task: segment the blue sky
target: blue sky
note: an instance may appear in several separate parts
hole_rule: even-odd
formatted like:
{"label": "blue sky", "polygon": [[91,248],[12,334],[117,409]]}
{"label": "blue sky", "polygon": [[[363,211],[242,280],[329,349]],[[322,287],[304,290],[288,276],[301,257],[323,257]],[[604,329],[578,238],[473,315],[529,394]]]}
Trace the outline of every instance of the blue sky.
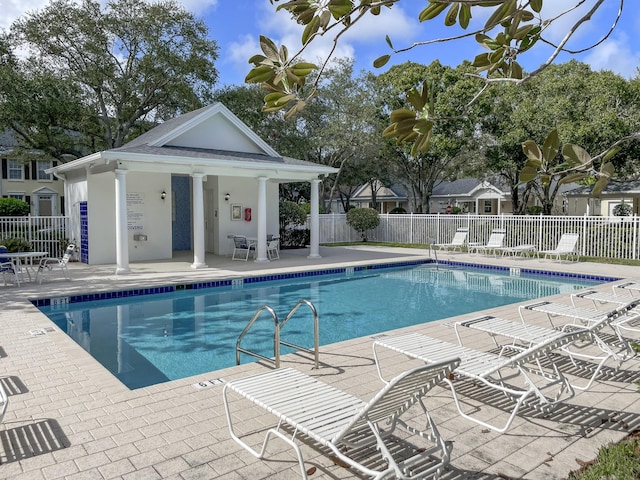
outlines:
{"label": "blue sky", "polygon": [[[219,86],[241,84],[250,68],[247,59],[259,52],[258,37],[262,34],[288,46],[291,54],[299,47],[301,29],[284,11],[276,13],[269,0],[178,0],[185,8],[204,20],[210,28],[210,37],[217,41],[220,48],[220,56],[216,64],[220,74]],[[420,24],[416,20],[418,12],[426,5],[426,0],[403,0],[377,17],[370,15],[343,38],[336,52],[337,56],[355,58],[357,70],[364,69],[383,72],[372,68],[373,59],[389,51],[384,38],[388,34],[397,48],[408,46],[415,42],[461,33],[456,30],[444,28],[442,18]],[[640,63],[640,42],[636,39],[640,28],[640,11],[633,2],[627,1],[621,21],[613,34],[602,44],[577,58],[591,65],[593,69],[609,69],[627,78],[635,76]],[[386,67],[409,60],[426,64],[436,59],[453,67],[465,59],[471,59],[482,50],[472,38],[451,43],[417,47],[409,52],[395,56]],[[591,22],[581,28],[568,46],[575,49],[584,48],[607,32],[614,21],[619,0],[606,0],[604,5]],[[0,28],[7,28],[13,20],[27,11],[40,9],[49,2],[39,0],[0,0],[0,8],[4,15],[0,19]],[[551,52],[549,47],[540,45],[520,59],[526,69],[531,70],[547,59]],[[593,4],[595,0],[587,0],[582,10],[562,19],[549,33],[552,41],[558,42],[566,33],[571,20]],[[314,61],[328,52],[331,39],[321,39],[305,56],[307,60]],[[547,0],[545,11],[554,16],[577,1],[572,0]],[[473,20],[480,26],[488,14],[484,13]],[[571,58],[565,55],[555,61],[565,61]]]}

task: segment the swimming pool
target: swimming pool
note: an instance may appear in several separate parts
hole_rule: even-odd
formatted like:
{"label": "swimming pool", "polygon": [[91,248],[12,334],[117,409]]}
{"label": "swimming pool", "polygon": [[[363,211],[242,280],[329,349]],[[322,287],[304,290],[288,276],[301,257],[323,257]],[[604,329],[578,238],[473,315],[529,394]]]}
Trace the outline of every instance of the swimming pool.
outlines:
{"label": "swimming pool", "polygon": [[[530,299],[571,291],[600,283],[604,280],[523,274],[468,268],[444,268],[426,264],[401,267],[347,269],[337,273],[252,283],[236,279],[229,285],[215,288],[189,289],[188,285],[171,292],[100,300],[53,302],[38,306],[49,318],[129,388],[133,389],[212,371],[235,365],[235,345],[239,334],[257,310],[264,305],[272,306],[281,321],[300,299],[310,300],[318,311],[320,322],[320,344],[323,345]],[[311,309],[301,308],[283,330],[282,336],[292,343],[311,347],[313,343]],[[242,345],[269,357],[273,356],[273,319],[267,315],[262,315]],[[242,364],[257,359],[242,355]],[[282,349],[282,355],[291,350]]]}

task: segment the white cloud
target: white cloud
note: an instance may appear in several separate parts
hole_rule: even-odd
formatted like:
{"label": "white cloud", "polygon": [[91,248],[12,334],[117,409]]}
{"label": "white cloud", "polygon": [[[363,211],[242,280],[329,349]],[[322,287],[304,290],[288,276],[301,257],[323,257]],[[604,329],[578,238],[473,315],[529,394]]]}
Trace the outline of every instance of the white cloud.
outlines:
{"label": "white cloud", "polygon": [[49,2],[45,0],[0,0],[0,11],[2,11],[2,16],[0,16],[0,28],[4,29],[8,29],[14,21],[29,11],[40,10]]}
{"label": "white cloud", "polygon": [[615,39],[611,38],[591,51],[584,59],[584,62],[590,64],[593,70],[610,70],[626,78],[631,78],[635,77],[637,69],[640,65],[640,50],[632,50],[631,45],[636,46],[637,44],[628,40],[627,34],[621,34]]}

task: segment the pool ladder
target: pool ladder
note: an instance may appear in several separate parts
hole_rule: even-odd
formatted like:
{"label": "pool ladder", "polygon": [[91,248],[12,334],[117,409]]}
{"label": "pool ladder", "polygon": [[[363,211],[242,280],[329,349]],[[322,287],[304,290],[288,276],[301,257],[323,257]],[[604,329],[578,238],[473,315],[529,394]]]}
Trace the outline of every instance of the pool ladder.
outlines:
{"label": "pool ladder", "polygon": [[[238,338],[236,344],[236,364],[240,366],[240,354],[244,353],[274,364],[276,368],[280,368],[280,346],[282,345],[302,351],[310,354],[314,353],[315,368],[318,369],[319,365],[319,327],[317,310],[311,302],[305,299],[301,299],[292,309],[282,322],[279,322],[276,312],[269,305],[264,305],[259,308],[246,326]],[[311,310],[313,315],[314,335],[314,347],[311,349],[297,345],[281,340],[280,335],[281,330],[293,316],[301,305],[307,305]],[[263,311],[267,311],[272,317],[274,324],[274,358],[268,358],[256,352],[251,351],[241,347],[242,340],[249,331],[255,322],[261,315]]]}

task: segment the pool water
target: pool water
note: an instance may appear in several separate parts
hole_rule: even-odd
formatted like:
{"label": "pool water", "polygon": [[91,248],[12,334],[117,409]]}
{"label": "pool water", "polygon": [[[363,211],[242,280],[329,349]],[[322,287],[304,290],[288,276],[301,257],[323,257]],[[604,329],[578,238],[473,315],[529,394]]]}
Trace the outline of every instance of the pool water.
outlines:
{"label": "pool water", "polygon": [[[128,387],[133,389],[216,370],[235,365],[235,347],[237,338],[257,310],[264,305],[272,306],[281,322],[299,300],[306,299],[313,303],[319,315],[320,341],[323,345],[535,298],[574,291],[600,282],[582,279],[525,275],[519,276],[473,269],[444,269],[426,265],[404,268],[389,268],[344,274],[325,275],[234,286],[73,303],[67,305],[39,307],[48,317]],[[241,346],[273,358],[273,318],[263,311]],[[303,305],[282,331],[282,339],[310,348],[313,344],[313,326],[311,309]],[[241,362],[258,361],[254,357],[242,354]],[[283,347],[282,355],[292,351]]]}

